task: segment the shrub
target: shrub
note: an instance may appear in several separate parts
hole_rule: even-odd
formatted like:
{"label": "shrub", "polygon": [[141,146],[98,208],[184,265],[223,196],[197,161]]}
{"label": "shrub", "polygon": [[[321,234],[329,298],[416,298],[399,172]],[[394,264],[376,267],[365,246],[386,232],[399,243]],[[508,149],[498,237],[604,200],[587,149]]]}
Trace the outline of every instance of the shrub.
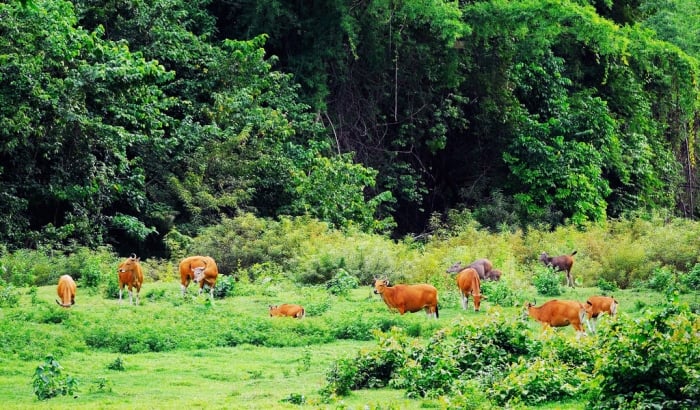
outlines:
{"label": "shrub", "polygon": [[561,285],[563,275],[561,272],[557,271],[550,267],[540,266],[536,266],[532,279],[532,283],[539,295],[546,296],[558,296],[562,294]]}
{"label": "shrub", "polygon": [[490,303],[499,305],[505,307],[511,307],[518,303],[515,292],[506,280],[501,280],[499,281],[482,281],[481,286],[481,290],[482,294],[486,295]]}
{"label": "shrub", "polygon": [[694,292],[700,291],[700,264],[695,264],[694,266],[687,274],[682,276],[680,281],[685,288],[690,291],[696,291]]}
{"label": "shrub", "polygon": [[235,286],[235,279],[233,276],[223,275],[219,275],[213,292],[215,298],[223,299],[228,296],[233,294]]}
{"label": "shrub", "polygon": [[641,319],[633,320],[622,316],[616,321],[610,323],[608,328],[601,329],[603,337],[598,337],[600,356],[596,363],[595,372],[597,376],[591,386],[592,393],[586,408],[593,409],[626,408],[670,408],[687,409],[700,407],[700,391],[697,380],[700,373],[700,317],[689,312],[686,308],[673,304],[657,312],[647,311]]}
{"label": "shrub", "polygon": [[44,363],[40,365],[36,368],[32,383],[34,393],[39,400],[45,400],[60,395],[72,394],[77,390],[78,380],[68,375],[62,374],[63,367],[56,361],[52,355],[48,355]]}
{"label": "shrub", "polygon": [[0,278],[0,307],[15,307],[19,305],[19,301],[20,297],[19,292],[12,284],[7,284]]}
{"label": "shrub", "polygon": [[118,356],[115,360],[107,365],[108,370],[123,371],[125,370],[124,362],[121,357],[122,356]]}
{"label": "shrub", "polygon": [[670,269],[666,268],[656,268],[650,277],[647,282],[647,288],[658,291],[664,291],[670,288],[673,283],[675,282],[675,278],[673,273]]}
{"label": "shrub", "polygon": [[616,291],[618,288],[615,282],[612,282],[608,281],[601,277],[601,278],[598,279],[597,285],[599,288],[604,294]]}
{"label": "shrub", "polygon": [[358,287],[359,283],[358,279],[354,276],[348,273],[345,269],[339,268],[336,272],[332,279],[326,282],[326,288],[331,294],[335,295],[346,296],[350,290]]}

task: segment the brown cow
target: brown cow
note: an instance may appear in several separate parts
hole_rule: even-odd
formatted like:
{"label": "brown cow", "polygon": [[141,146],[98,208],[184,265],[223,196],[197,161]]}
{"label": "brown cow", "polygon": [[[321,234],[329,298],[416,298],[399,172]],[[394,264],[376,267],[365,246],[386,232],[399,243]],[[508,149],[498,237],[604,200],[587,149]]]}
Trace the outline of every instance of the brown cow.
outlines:
{"label": "brown cow", "polygon": [[467,268],[471,268],[475,269],[479,276],[481,280],[488,280],[488,274],[493,270],[493,265],[491,261],[487,259],[483,258],[475,261],[466,266],[462,266],[461,262],[457,262],[455,263],[447,269],[447,273],[457,273]]}
{"label": "brown cow", "polygon": [[574,259],[573,257],[578,252],[575,250],[569,255],[563,255],[552,257],[548,256],[547,252],[542,252],[539,259],[545,266],[549,266],[566,273],[567,285],[571,287],[575,287],[573,276],[571,274],[571,269],[574,263]]}
{"label": "brown cow", "polygon": [[290,304],[283,304],[278,306],[276,305],[269,305],[269,313],[271,317],[275,316],[286,317],[291,317],[301,319],[305,317],[305,310],[302,305]]}
{"label": "brown cow", "polygon": [[466,310],[468,303],[469,295],[473,295],[474,310],[478,312],[480,309],[481,300],[487,298],[481,294],[480,287],[480,279],[477,271],[473,268],[466,268],[458,273],[456,279],[457,284],[460,291],[462,307]]}
{"label": "brown cow", "polygon": [[584,306],[586,311],[589,330],[593,333],[596,331],[597,322],[599,315],[606,312],[613,318],[616,314],[618,303],[613,297],[603,296],[590,296]]}
{"label": "brown cow", "polygon": [[118,266],[119,294],[119,302],[121,305],[123,291],[126,285],[127,286],[130,300],[130,304],[133,304],[133,294],[132,289],[136,288],[136,305],[138,305],[140,300],[140,292],[144,279],[140,262],[140,258],[137,257],[133,252],[131,255]]}
{"label": "brown cow", "polygon": [[495,281],[499,281],[502,275],[502,272],[499,270],[493,269],[485,275],[487,280]]}
{"label": "brown cow", "polygon": [[70,275],[62,275],[59,279],[57,289],[57,294],[62,301],[56,300],[56,303],[63,307],[68,308],[75,304],[76,286],[75,282]]}
{"label": "brown cow", "polygon": [[181,278],[181,289],[184,296],[191,280],[199,284],[199,294],[202,293],[204,285],[210,286],[210,295],[213,302],[213,292],[218,274],[218,268],[214,259],[208,256],[190,256],[182,260],[179,265],[179,269]]}
{"label": "brown cow", "polygon": [[574,327],[577,332],[584,332],[582,325],[586,312],[584,306],[579,301],[561,300],[554,299],[547,302],[539,307],[535,307],[534,304],[528,302],[525,306],[526,314],[538,321],[542,324],[543,329],[549,326],[554,327],[562,327],[570,325]]}
{"label": "brown cow", "polygon": [[439,317],[438,306],[438,297],[437,290],[434,286],[427,284],[406,285],[400,284],[401,285],[390,286],[389,281],[385,279],[375,279],[374,286],[374,293],[379,294],[390,309],[397,309],[402,316],[406,312],[416,312],[424,308],[427,315],[437,318]]}

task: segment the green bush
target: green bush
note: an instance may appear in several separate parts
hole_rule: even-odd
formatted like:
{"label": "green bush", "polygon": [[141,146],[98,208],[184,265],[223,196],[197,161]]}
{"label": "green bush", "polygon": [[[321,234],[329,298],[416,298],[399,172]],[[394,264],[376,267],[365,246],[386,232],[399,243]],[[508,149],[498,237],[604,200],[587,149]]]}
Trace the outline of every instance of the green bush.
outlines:
{"label": "green bush", "polygon": [[656,268],[650,277],[647,282],[647,288],[658,291],[665,291],[672,287],[676,281],[674,273],[668,268]]}
{"label": "green bush", "polygon": [[647,311],[641,319],[632,320],[623,316],[599,330],[603,337],[597,338],[599,355],[595,368],[596,377],[591,387],[592,394],[587,405],[587,409],[632,408],[665,408],[690,409],[700,407],[700,389],[698,389],[698,375],[700,375],[700,318],[679,305],[670,305],[660,311],[656,312]]}
{"label": "green bush", "polygon": [[15,307],[19,305],[19,301],[20,297],[19,292],[12,284],[7,284],[0,278],[0,307]]}
{"label": "green bush", "polygon": [[348,273],[345,269],[339,268],[331,279],[325,283],[326,288],[331,294],[339,296],[346,296],[350,290],[358,287],[359,283],[358,279],[354,276]]}
{"label": "green bush", "polygon": [[536,266],[532,279],[532,283],[539,295],[546,296],[558,296],[562,294],[561,286],[563,275],[561,272],[550,267],[540,266]]}
{"label": "green bush", "polygon": [[685,288],[689,291],[693,291],[697,292],[700,291],[700,264],[695,264],[691,270],[686,274],[682,276],[680,281]]}
{"label": "green bush", "polygon": [[62,374],[63,367],[56,361],[52,355],[48,355],[44,363],[39,365],[35,371],[32,384],[34,393],[39,400],[46,400],[55,396],[72,394],[77,390],[78,384],[78,380],[68,375]]}
{"label": "green bush", "polygon": [[574,367],[543,358],[536,358],[532,361],[522,357],[511,367],[507,376],[494,385],[491,396],[499,405],[509,407],[521,404],[532,406],[569,399],[580,395],[585,381],[589,376]]}
{"label": "green bush", "polygon": [[233,294],[235,286],[235,277],[228,275],[219,275],[213,292],[215,298],[222,299],[228,296]]}
{"label": "green bush", "polygon": [[486,295],[488,302],[494,304],[505,307],[511,307],[517,304],[519,301],[515,292],[508,282],[504,279],[499,281],[483,281],[481,284],[481,290],[482,294]]}

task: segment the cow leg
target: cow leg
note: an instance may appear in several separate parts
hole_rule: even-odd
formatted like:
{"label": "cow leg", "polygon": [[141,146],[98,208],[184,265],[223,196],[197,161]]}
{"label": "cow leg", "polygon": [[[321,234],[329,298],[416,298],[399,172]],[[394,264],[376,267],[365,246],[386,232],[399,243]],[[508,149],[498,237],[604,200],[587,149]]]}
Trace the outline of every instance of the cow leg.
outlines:
{"label": "cow leg", "polygon": [[133,293],[132,289],[129,289],[128,294],[129,292],[130,305],[133,305]]}
{"label": "cow leg", "polygon": [[467,310],[468,300],[468,296],[463,293],[461,293],[461,300],[462,306],[464,310]]}
{"label": "cow leg", "polygon": [[575,287],[574,281],[572,276],[570,272],[571,271],[567,271],[567,285],[573,288]]}
{"label": "cow leg", "polygon": [[120,288],[119,291],[119,304],[123,303],[122,302],[122,296],[123,288]]}
{"label": "cow leg", "polygon": [[181,284],[181,289],[183,297],[186,295],[186,291],[187,287],[185,284]]}

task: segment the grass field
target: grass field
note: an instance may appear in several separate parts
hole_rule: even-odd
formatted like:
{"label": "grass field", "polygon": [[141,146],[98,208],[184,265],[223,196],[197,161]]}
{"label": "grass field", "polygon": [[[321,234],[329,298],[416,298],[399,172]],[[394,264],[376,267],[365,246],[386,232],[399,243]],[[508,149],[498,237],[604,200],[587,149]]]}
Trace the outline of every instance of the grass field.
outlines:
{"label": "grass field", "polygon": [[[445,404],[436,399],[407,400],[402,391],[387,388],[356,391],[331,403],[323,403],[319,390],[326,384],[325,375],[334,361],[342,357],[351,357],[361,349],[371,349],[377,345],[374,340],[328,339],[323,333],[340,322],[352,332],[352,322],[364,323],[373,318],[386,324],[418,329],[418,340],[461,317],[477,322],[492,314],[517,317],[522,313],[519,306],[503,308],[484,301],[481,312],[462,311],[455,291],[441,292],[440,320],[431,322],[422,312],[403,316],[389,311],[381,300],[367,287],[353,290],[347,297],[331,297],[322,288],[267,287],[218,300],[211,307],[204,296],[183,300],[176,282],[157,282],[145,284],[140,307],[106,299],[98,292],[79,288],[75,306],[68,310],[55,305],[55,286],[39,287],[34,295],[22,288],[19,307],[0,309],[0,322],[4,323],[0,356],[0,400],[2,409],[36,409],[69,408],[92,409],[277,409],[308,408],[387,409],[442,408]],[[47,354],[53,354],[63,367],[63,372],[77,378],[80,383],[77,394],[38,401],[32,390],[32,376]],[[635,315],[643,308],[654,308],[658,301],[654,293],[626,290],[615,293],[622,315]],[[310,314],[302,320],[268,317],[268,305],[287,302],[305,304]],[[568,289],[560,298],[584,300],[588,296],[601,293],[595,288]],[[540,409],[582,409],[585,403],[557,403]],[[257,328],[259,343],[252,344],[236,337]],[[522,294],[523,301],[536,299],[539,305],[548,298],[534,296],[534,288],[530,294]],[[540,326],[531,320],[527,322],[535,338],[541,333]],[[575,337],[571,327],[557,330]],[[116,361],[123,365],[123,370],[110,370]],[[685,295],[688,300],[697,303],[698,295]]]}

